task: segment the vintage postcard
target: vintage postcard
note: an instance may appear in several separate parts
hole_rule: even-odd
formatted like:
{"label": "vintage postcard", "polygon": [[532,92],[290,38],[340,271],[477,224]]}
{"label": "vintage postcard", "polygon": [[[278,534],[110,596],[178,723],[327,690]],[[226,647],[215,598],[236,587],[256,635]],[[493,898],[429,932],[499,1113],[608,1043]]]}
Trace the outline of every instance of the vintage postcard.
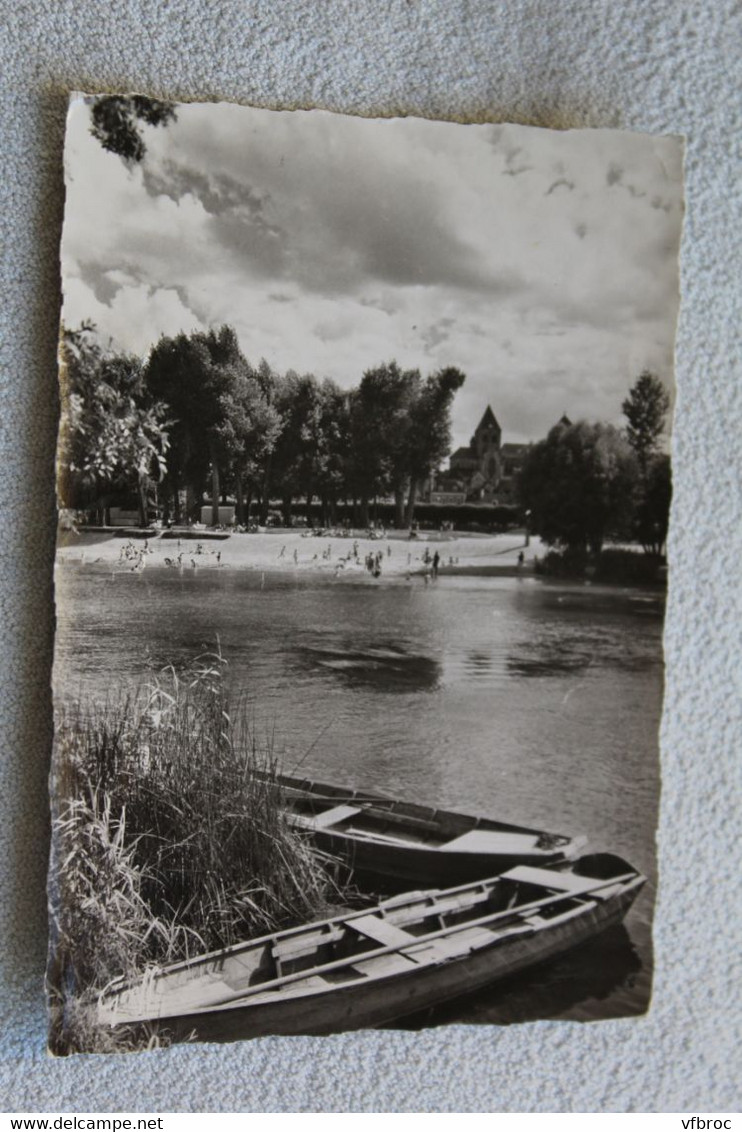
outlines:
{"label": "vintage postcard", "polygon": [[49,1002],[52,1052],[133,1050],[183,1041],[545,1019],[596,1020],[644,1013],[650,998],[666,567],[664,555],[671,491],[669,441],[682,205],[682,142],[614,130],[560,132],[514,126],[273,111],[102,94],[71,97],[66,138],[59,439]]}

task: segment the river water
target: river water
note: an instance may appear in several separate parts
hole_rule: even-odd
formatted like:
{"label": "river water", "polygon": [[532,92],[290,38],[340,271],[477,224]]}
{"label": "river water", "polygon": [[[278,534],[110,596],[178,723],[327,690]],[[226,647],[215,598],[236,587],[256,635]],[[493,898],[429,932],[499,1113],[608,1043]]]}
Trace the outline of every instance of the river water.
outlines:
{"label": "river water", "polygon": [[655,836],[659,786],[658,739],[663,681],[662,644],[663,596],[657,593],[592,586],[555,585],[530,578],[442,577],[425,585],[423,578],[352,581],[231,569],[186,572],[151,567],[139,575],[100,566],[65,563],[57,569],[56,697],[103,696],[154,667],[188,662],[219,640],[234,686],[249,698],[257,732],[273,733],[284,769],[355,787],[375,788],[399,797],[561,832],[587,834],[592,849],[618,852],[649,878],[625,925],[557,961],[505,981],[473,999],[444,1006],[411,1025],[470,1021],[507,1022],[551,1017],[585,1020],[642,1013],[648,1005],[652,966],[650,926],[655,887]]}

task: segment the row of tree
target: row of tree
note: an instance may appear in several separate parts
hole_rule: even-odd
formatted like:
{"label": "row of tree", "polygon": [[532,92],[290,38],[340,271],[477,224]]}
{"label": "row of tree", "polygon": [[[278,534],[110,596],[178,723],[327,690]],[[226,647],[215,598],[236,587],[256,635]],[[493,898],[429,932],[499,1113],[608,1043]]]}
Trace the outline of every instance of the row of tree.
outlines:
{"label": "row of tree", "polygon": [[465,375],[449,366],[423,379],[418,369],[403,370],[393,361],[368,370],[356,388],[346,392],[330,381],[295,373],[277,374],[264,360],[255,368],[241,352],[235,332],[231,327],[159,339],[146,360],[102,348],[92,324],[64,332],[62,344],[65,406],[60,461],[62,503],[72,508],[104,508],[117,493],[137,488],[141,523],[146,522],[152,482],[156,481],[165,513],[176,522],[194,516],[207,487],[212,501],[212,522],[217,525],[219,501],[227,491],[236,499],[236,521],[244,524],[254,501],[265,519],[271,498],[281,498],[284,519],[289,523],[293,501],[302,498],[308,514],[314,500],[320,504],[324,523],[331,522],[338,500],[354,502],[360,526],[369,524],[369,503],[376,497],[394,496],[396,524],[412,524],[419,486],[450,450],[450,408]]}
{"label": "row of tree", "polygon": [[666,541],[671,497],[670,457],[659,450],[669,405],[669,397],[658,377],[644,370],[621,405],[627,424],[623,431],[605,423],[559,422],[544,440],[534,445],[526,458],[519,480],[520,503],[529,514],[531,529],[551,545],[598,555],[607,539],[640,542],[648,553],[660,554]]}
{"label": "row of tree", "polygon": [[[393,361],[367,370],[357,387],[346,392],[330,381],[295,373],[277,374],[264,360],[256,367],[246,360],[231,327],[159,339],[146,360],[102,348],[92,325],[64,332],[62,345],[65,404],[60,462],[61,498],[66,507],[102,510],[120,494],[137,490],[141,523],[146,524],[154,482],[164,516],[178,522],[196,515],[206,491],[212,500],[212,524],[217,525],[219,500],[229,493],[236,501],[236,521],[246,523],[253,503],[264,522],[272,499],[280,499],[284,521],[290,522],[293,502],[300,499],[308,516],[314,501],[320,505],[323,523],[332,523],[337,503],[353,504],[357,525],[368,525],[370,503],[376,498],[394,497],[396,526],[412,525],[419,486],[448,454],[451,439],[450,408],[465,375],[449,366],[423,379],[418,369],[403,370]],[[643,372],[622,404],[627,426],[622,431],[608,424],[560,421],[543,440],[530,448],[518,482],[519,500],[533,531],[550,544],[599,554],[605,540],[639,541],[648,552],[660,553],[666,539],[671,489],[669,457],[659,450],[669,403],[664,387],[655,375]]]}

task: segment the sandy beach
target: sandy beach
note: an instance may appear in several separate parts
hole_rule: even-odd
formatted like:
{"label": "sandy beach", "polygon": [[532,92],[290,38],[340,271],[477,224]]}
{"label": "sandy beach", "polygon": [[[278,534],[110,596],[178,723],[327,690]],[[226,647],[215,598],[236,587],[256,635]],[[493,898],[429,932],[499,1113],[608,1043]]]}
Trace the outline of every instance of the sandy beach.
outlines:
{"label": "sandy beach", "polygon": [[[509,574],[532,569],[534,557],[543,555],[546,549],[536,537],[526,547],[523,533],[483,536],[425,532],[410,540],[406,532],[392,532],[376,538],[350,535],[346,537],[318,536],[299,530],[274,530],[263,533],[234,533],[225,539],[213,539],[207,530],[191,532],[188,538],[154,536],[147,539],[129,537],[123,529],[119,534],[108,531],[59,532],[57,563],[109,564],[117,570],[138,572],[150,566],[195,570],[229,568],[274,572],[310,572],[338,578],[351,577],[375,580],[430,572],[433,555],[440,554],[440,574]],[[367,556],[379,556],[380,576],[374,579],[366,567]],[[518,557],[523,553],[524,565],[519,568]]]}

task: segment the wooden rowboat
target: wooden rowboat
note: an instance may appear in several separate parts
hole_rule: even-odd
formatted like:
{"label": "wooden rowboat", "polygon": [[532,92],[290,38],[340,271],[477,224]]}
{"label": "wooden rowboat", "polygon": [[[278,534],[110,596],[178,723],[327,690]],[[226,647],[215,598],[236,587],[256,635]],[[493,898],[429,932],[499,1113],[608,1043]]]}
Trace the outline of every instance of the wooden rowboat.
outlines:
{"label": "wooden rowboat", "polygon": [[452,885],[494,875],[518,863],[542,867],[574,859],[584,848],[586,839],[541,831],[489,819],[398,801],[372,792],[352,790],[287,775],[278,776],[292,824],[310,833],[317,847],[342,859],[360,878],[372,878],[398,890],[415,885]]}
{"label": "wooden rowboat", "polygon": [[484,987],[502,977],[562,953],[623,920],[645,879],[620,858],[604,854],[586,857],[564,870],[518,866],[498,877],[468,885],[394,897],[369,909],[280,932],[147,973],[139,982],[120,980],[102,993],[97,1005],[98,1022],[111,1027],[163,1024],[176,1041],[192,1035],[201,1040],[225,1041],[275,1034],[322,1034],[377,1026]]}

